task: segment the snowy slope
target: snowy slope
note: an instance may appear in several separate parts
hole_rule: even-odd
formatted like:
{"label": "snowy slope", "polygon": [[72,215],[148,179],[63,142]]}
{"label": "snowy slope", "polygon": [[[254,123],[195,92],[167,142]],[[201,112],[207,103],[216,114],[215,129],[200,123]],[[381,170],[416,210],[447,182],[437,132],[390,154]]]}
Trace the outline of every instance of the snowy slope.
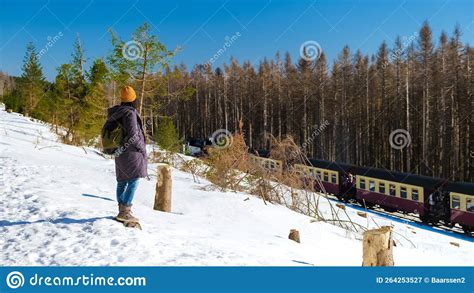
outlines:
{"label": "snowy slope", "polygon": [[[310,218],[281,206],[266,205],[258,198],[241,193],[209,191],[202,190],[209,183],[202,179],[200,184],[194,182],[191,175],[173,169],[173,213],[163,213],[152,210],[155,178],[150,181],[142,180],[135,201],[135,215],[141,219],[143,230],[127,229],[110,218],[116,214],[114,162],[96,154],[92,149],[75,147],[58,143],[48,126],[15,113],[9,114],[0,108],[0,264],[5,265],[263,265],[341,265],[360,266],[362,259],[362,248],[357,236],[337,227],[324,223],[311,223]],[[396,265],[474,265],[474,245],[472,241],[454,238],[373,215],[373,221],[380,225],[393,224],[397,233],[394,255]],[[287,240],[288,232],[293,228],[300,229],[302,244]],[[368,220],[355,216],[355,210],[348,208],[348,214],[364,226]],[[451,245],[451,241],[459,243],[459,247]]]}

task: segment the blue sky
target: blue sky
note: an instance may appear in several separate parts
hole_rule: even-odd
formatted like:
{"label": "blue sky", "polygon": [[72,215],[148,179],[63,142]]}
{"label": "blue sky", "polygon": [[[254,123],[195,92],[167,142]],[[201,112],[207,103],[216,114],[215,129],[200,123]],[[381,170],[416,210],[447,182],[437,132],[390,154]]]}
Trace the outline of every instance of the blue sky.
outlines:
{"label": "blue sky", "polygon": [[112,0],[49,1],[45,0],[27,1],[0,0],[0,17],[1,21],[0,40],[0,70],[19,76],[27,41],[33,41],[38,50],[46,46],[49,38],[57,38],[56,42],[40,59],[46,76],[51,81],[54,77],[58,66],[69,61],[75,36],[79,33],[85,48],[89,66],[95,58],[105,56],[110,50],[110,37],[106,30],[111,27],[127,42],[136,27],[147,21],[164,44],[171,49],[181,45],[182,50],[174,59],[174,63],[184,63],[190,68],[195,64],[207,62],[224,44],[227,38],[239,33],[240,35],[226,51],[213,65],[217,66],[229,61],[232,55],[240,61],[248,60],[256,64],[265,57],[274,58],[276,51],[289,51],[294,59],[298,57],[301,44],[310,40],[317,41],[331,62],[347,44],[353,53],[359,48],[365,53],[374,53],[384,39],[391,45],[396,36],[410,38],[418,31],[423,21],[428,20],[434,32],[436,42],[442,29],[450,35],[457,22],[461,26],[463,42],[474,44],[474,0],[318,0],[314,1],[252,0],[155,1],[141,0],[128,1]]}

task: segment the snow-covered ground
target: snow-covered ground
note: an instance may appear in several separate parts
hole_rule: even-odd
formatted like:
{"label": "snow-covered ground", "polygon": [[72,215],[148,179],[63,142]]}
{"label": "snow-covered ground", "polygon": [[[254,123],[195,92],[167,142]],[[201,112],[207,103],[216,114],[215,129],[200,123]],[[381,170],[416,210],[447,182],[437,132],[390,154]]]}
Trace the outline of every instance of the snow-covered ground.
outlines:
{"label": "snow-covered ground", "polygon": [[[128,229],[111,219],[116,214],[114,162],[98,155],[91,149],[59,144],[47,125],[13,113],[9,114],[1,108],[0,116],[0,264],[5,265],[254,265],[273,265],[360,266],[362,261],[362,250],[360,237],[327,223],[312,222],[310,218],[278,205],[265,205],[260,199],[243,193],[206,191],[207,181],[193,182],[192,175],[173,169],[173,214],[153,211],[155,177],[142,181],[136,195],[134,211],[141,221],[144,230]],[[474,242],[450,237],[370,214],[369,224],[394,225],[396,245],[394,249],[395,265],[474,265]],[[301,244],[288,240],[289,229],[297,228],[301,235]],[[356,216],[356,209],[346,208],[353,221],[367,226],[367,219]],[[453,240],[459,247],[452,245]]]}

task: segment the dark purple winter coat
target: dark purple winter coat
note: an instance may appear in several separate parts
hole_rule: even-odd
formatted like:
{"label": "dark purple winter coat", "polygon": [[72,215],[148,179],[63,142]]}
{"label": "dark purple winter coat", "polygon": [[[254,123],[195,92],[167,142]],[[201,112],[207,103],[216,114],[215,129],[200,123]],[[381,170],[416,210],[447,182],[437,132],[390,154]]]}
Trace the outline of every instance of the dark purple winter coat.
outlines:
{"label": "dark purple winter coat", "polygon": [[144,132],[142,122],[136,109],[130,105],[126,104],[121,104],[108,109],[108,118],[104,128],[115,128],[117,122],[123,126],[123,138],[122,145],[116,153],[115,161],[116,177],[118,181],[123,181],[147,177],[147,158]]}

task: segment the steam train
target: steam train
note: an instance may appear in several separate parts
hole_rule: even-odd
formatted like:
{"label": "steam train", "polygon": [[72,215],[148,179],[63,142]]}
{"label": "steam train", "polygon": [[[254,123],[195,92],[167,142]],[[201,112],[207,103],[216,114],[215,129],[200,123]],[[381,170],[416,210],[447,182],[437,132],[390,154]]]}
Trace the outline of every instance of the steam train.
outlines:
{"label": "steam train", "polygon": [[[347,202],[356,202],[364,206],[371,207],[377,205],[387,211],[392,212],[412,213],[417,215],[421,221],[427,224],[437,225],[441,224],[450,227],[460,225],[466,234],[474,233],[474,183],[460,182],[451,182],[446,180],[424,176],[388,171],[389,170],[362,167],[316,159],[310,159],[304,164],[294,164],[290,166],[284,166],[282,161],[270,159],[266,152],[257,152],[258,155],[251,155],[251,161],[272,172],[284,172],[286,168],[291,168],[304,179],[319,179],[327,193],[335,195],[338,199]],[[322,191],[319,184],[315,184],[315,190]]]}

